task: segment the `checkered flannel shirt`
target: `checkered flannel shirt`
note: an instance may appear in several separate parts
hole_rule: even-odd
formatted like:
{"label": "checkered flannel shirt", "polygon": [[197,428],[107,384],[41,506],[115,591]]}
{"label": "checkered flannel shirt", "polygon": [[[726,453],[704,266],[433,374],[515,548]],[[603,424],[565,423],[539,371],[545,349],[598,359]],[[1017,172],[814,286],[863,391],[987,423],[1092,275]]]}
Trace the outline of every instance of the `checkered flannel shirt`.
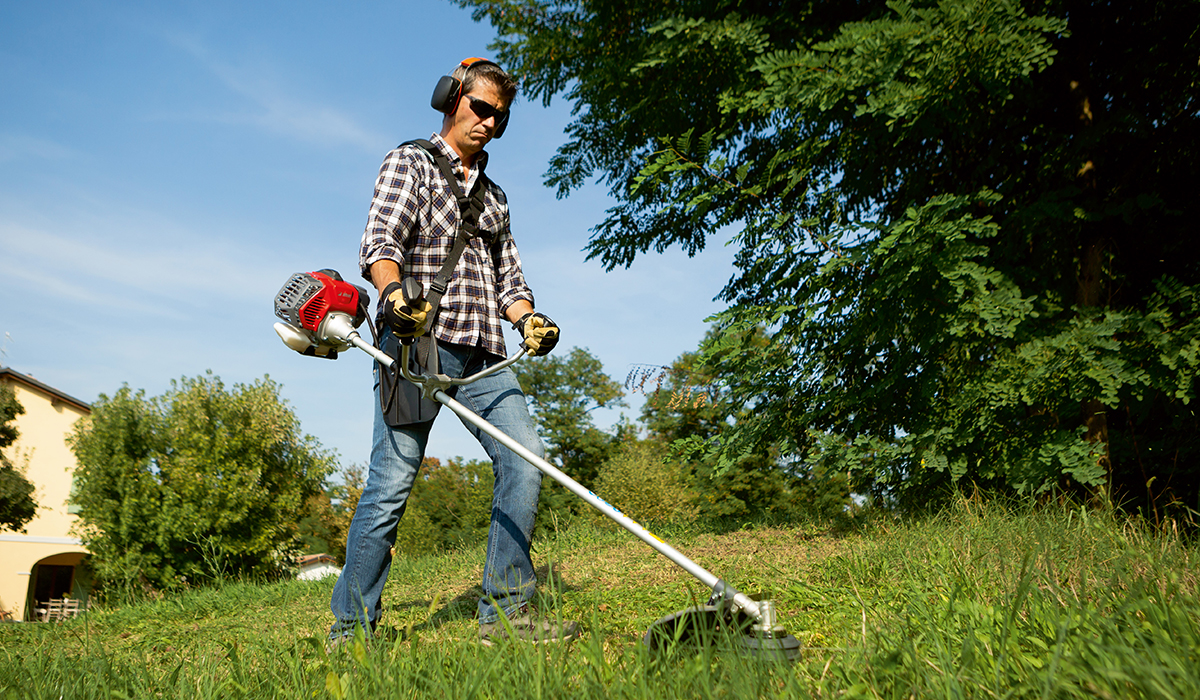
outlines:
{"label": "checkered flannel shirt", "polygon": [[[363,277],[370,281],[370,265],[379,260],[392,260],[400,265],[402,278],[412,275],[428,289],[449,254],[456,236],[459,217],[458,204],[435,162],[416,145],[406,145],[393,150],[386,156],[379,173],[360,250],[360,266]],[[525,282],[518,251],[511,234],[506,194],[489,179],[485,179],[485,208],[479,219],[479,230],[496,236],[491,247],[480,237],[472,238],[463,252],[442,299],[433,333],[439,341],[480,347],[497,356],[506,356],[503,334],[504,311],[521,298],[533,304],[533,294]],[[487,152],[480,152],[468,181],[464,181],[461,159],[441,137],[435,134],[429,140],[448,157],[463,193],[468,193],[487,165]]]}

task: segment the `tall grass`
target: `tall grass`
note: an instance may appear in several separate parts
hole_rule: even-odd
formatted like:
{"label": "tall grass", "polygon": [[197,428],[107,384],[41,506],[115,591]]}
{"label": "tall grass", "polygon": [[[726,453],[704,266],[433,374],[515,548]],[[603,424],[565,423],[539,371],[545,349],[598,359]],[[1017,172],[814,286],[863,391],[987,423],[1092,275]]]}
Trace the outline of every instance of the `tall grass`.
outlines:
{"label": "tall grass", "polygon": [[716,534],[696,529],[666,530],[672,543],[744,590],[770,589],[787,627],[805,644],[804,659],[791,667],[705,648],[652,656],[637,641],[651,621],[707,595],[665,561],[624,535],[578,523],[562,531],[549,528],[535,546],[546,606],[583,623],[585,636],[570,646],[478,645],[474,612],[483,552],[475,547],[435,557],[396,560],[385,596],[386,618],[379,635],[326,652],[324,639],[331,582],[236,583],[98,611],[58,625],[14,624],[0,626],[0,698],[376,698],[380,697],[811,698],[1200,698],[1200,609],[1196,550],[1170,532],[1152,531],[1107,514],[1069,507],[1028,508],[964,499],[936,517],[908,524],[881,520],[859,533],[835,537],[812,525],[735,530]]}
{"label": "tall grass", "polygon": [[1197,597],[1196,552],[1171,534],[1155,533],[1109,514],[1077,509],[1011,509],[964,500],[937,518],[858,542],[850,552],[827,561],[826,581],[852,582],[865,619],[861,641],[834,670],[841,677],[834,686],[868,688],[867,697],[1200,698],[1200,604]]}

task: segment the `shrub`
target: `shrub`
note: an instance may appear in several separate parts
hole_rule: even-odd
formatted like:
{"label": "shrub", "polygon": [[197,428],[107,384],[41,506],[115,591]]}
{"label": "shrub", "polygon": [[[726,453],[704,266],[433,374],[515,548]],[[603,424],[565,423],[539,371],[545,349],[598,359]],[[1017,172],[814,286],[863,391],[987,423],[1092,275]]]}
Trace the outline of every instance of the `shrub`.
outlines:
{"label": "shrub", "polygon": [[696,504],[697,495],[691,485],[689,476],[682,465],[668,460],[668,450],[658,442],[631,440],[623,444],[613,458],[603,464],[596,486],[597,494],[634,519],[649,522],[691,523],[696,519],[698,511]]}

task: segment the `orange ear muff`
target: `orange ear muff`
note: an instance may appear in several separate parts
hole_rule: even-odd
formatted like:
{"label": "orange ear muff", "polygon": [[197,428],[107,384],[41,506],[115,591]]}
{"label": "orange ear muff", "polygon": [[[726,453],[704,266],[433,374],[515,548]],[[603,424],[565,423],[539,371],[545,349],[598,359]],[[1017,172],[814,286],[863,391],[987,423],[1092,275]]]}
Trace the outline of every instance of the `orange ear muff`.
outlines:
{"label": "orange ear muff", "polygon": [[[431,97],[431,106],[436,110],[445,114],[453,112],[461,98],[462,81],[447,75],[440,78]],[[460,62],[460,66],[468,70],[477,63],[489,63],[495,65],[493,61],[478,57],[471,57]]]}

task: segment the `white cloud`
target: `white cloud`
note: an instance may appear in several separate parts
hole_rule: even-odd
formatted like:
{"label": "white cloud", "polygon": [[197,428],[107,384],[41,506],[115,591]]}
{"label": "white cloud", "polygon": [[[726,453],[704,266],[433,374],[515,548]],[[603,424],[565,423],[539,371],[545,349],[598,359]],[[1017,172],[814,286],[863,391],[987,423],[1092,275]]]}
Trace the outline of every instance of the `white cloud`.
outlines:
{"label": "white cloud", "polygon": [[[255,244],[242,240],[223,239],[208,232],[186,230],[147,211],[121,215],[107,212],[103,221],[61,221],[54,231],[42,225],[0,220],[0,274],[8,278],[4,287],[19,279],[24,289],[34,290],[57,308],[87,309],[89,314],[103,308],[108,313],[178,319],[188,313],[219,300],[227,302],[241,297],[249,286],[255,293],[269,294],[274,281],[262,280],[254,261],[265,257]],[[180,245],[184,241],[203,241],[203,245]]]}
{"label": "white cloud", "polygon": [[198,39],[171,32],[162,32],[161,36],[170,44],[192,57],[227,88],[250,103],[249,110],[238,112],[215,112],[191,117],[223,123],[252,125],[273,134],[327,147],[352,146],[371,153],[378,152],[381,143],[389,142],[389,137],[366,128],[344,111],[316,101],[289,94],[272,70],[261,66],[239,65],[218,58]]}

